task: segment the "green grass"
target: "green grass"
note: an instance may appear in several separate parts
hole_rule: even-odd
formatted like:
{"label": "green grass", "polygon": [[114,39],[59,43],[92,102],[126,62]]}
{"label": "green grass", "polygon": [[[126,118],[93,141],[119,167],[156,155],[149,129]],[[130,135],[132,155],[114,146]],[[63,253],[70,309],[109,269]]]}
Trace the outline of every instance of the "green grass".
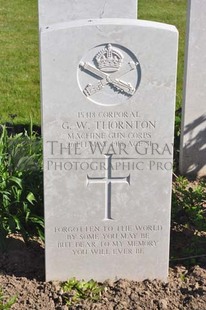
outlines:
{"label": "green grass", "polygon": [[183,75],[184,77],[184,61],[185,39],[186,24],[187,8],[187,0],[139,0],[139,9],[138,18],[148,20],[161,22],[171,24],[176,26],[179,32],[179,44],[178,67],[177,91],[176,101],[176,106],[178,110],[182,103]]}
{"label": "green grass", "polygon": [[1,122],[10,121],[9,114],[16,114],[17,116],[15,122],[20,124],[29,123],[30,114],[35,124],[40,124],[39,74],[38,37],[37,10],[37,0],[12,0],[10,1],[0,0],[0,47],[1,45],[0,54],[0,112]]}
{"label": "green grass", "polygon": [[[34,125],[40,125],[40,97],[39,74],[38,30],[37,0],[14,0],[8,1],[4,0],[0,0],[0,58],[0,119],[1,123],[10,121],[10,114],[17,115],[13,122],[16,124],[29,124],[31,115]],[[180,32],[180,41],[179,60],[177,93],[177,108],[181,106],[182,96],[183,67],[184,41],[186,18],[186,0],[139,0],[139,18],[144,19],[175,24]]]}

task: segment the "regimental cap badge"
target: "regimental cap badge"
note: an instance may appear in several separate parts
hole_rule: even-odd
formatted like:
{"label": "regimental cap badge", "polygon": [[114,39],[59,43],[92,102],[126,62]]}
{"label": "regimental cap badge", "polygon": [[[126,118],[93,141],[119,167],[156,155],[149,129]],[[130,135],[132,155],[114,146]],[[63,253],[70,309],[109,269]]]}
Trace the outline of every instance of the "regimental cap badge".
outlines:
{"label": "regimental cap badge", "polygon": [[107,72],[112,72],[117,71],[120,69],[123,59],[123,57],[120,52],[113,48],[111,44],[109,44],[99,52],[95,57],[96,64],[98,68],[102,71]]}

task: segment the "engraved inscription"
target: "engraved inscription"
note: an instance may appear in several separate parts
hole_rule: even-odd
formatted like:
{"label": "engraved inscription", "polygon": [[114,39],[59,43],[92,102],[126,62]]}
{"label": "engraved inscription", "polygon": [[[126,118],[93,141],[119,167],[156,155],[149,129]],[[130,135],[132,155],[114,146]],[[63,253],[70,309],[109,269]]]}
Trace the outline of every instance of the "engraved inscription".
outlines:
{"label": "engraved inscription", "polygon": [[103,226],[74,226],[54,227],[54,233],[59,235],[58,236],[57,248],[68,251],[72,255],[122,255],[145,255],[148,249],[149,250],[154,252],[159,251],[159,241],[164,233],[163,225],[121,225],[115,226],[106,224]]}
{"label": "engraved inscription", "polygon": [[150,171],[170,171],[173,167],[172,154],[173,156],[173,144],[164,143],[164,139],[157,143],[155,142],[158,136],[157,133],[161,125],[160,121],[153,119],[149,119],[148,115],[144,115],[142,111],[120,111],[115,109],[115,111],[104,110],[94,111],[78,111],[74,120],[66,116],[63,120],[59,120],[57,126],[62,130],[61,135],[61,140],[47,140],[48,153],[47,170],[64,171],[80,170],[85,171],[106,170],[105,160],[101,157],[105,154],[116,155],[112,158],[111,171],[141,171],[145,170]]}

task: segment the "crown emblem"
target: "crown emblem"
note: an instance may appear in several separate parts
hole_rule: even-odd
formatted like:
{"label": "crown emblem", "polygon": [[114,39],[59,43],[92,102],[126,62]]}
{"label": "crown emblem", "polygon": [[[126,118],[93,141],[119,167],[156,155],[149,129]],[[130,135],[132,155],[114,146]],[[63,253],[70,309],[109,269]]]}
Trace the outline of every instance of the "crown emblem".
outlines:
{"label": "crown emblem", "polygon": [[109,44],[99,52],[95,57],[96,64],[98,68],[102,71],[107,72],[111,72],[118,71],[120,68],[123,60],[123,56],[116,50],[113,48],[111,44]]}

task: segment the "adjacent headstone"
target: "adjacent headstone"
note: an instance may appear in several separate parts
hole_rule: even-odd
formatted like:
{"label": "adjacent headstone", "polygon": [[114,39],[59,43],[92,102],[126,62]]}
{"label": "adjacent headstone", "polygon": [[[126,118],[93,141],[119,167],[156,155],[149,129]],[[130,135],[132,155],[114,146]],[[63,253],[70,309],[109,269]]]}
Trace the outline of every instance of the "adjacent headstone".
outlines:
{"label": "adjacent headstone", "polygon": [[41,69],[44,157],[45,230],[46,236],[46,280],[65,280],[71,277],[100,280],[122,278],[137,280],[160,278],[166,280],[168,271],[172,167],[172,154],[177,54],[177,29],[173,26],[143,21],[123,19],[100,19],[78,21],[48,26],[41,30]]}
{"label": "adjacent headstone", "polygon": [[188,19],[187,40],[186,49],[185,70],[184,93],[184,98],[182,116],[181,146],[180,153],[180,173],[193,177],[199,177],[206,176],[206,52],[205,54],[206,46],[206,28],[205,24],[206,8],[206,0],[188,0]]}
{"label": "adjacent headstone", "polygon": [[137,0],[88,0],[90,1],[82,0],[39,0],[39,27],[41,27],[56,23],[68,22],[68,21],[84,19],[105,18],[127,18],[136,19],[137,15]]}

